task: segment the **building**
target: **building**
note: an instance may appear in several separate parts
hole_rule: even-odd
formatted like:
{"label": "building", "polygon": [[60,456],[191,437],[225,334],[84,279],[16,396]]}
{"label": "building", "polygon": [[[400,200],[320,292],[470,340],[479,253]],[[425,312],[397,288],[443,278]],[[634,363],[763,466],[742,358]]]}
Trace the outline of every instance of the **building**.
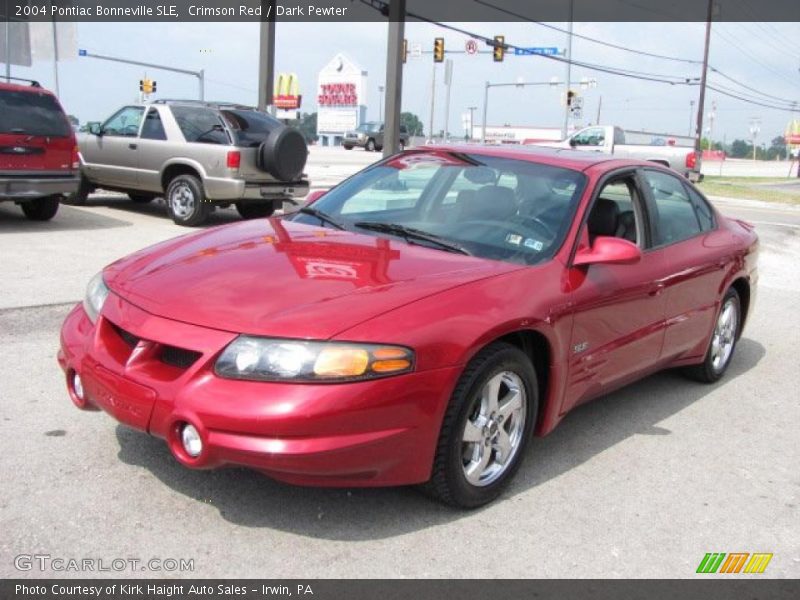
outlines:
{"label": "building", "polygon": [[[542,142],[561,141],[561,128],[526,126],[494,126],[488,125],[486,132],[486,142],[494,144],[532,144]],[[473,135],[476,140],[481,140],[483,128],[480,124],[473,127]]]}
{"label": "building", "polygon": [[340,145],[345,131],[354,129],[366,120],[367,84],[367,72],[343,54],[339,53],[321,70],[318,76],[317,99],[318,108],[317,131],[320,146],[335,146]]}

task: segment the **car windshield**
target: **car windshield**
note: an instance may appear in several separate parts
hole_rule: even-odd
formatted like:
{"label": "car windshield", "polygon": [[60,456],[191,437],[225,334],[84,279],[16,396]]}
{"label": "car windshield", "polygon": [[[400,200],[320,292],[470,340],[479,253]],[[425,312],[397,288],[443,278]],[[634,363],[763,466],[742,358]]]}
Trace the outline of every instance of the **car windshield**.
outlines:
{"label": "car windshield", "polygon": [[272,130],[282,126],[280,121],[268,114],[254,110],[236,109],[225,109],[220,112],[234,133],[236,146],[253,147],[260,145],[267,137]]}
{"label": "car windshield", "polygon": [[373,132],[379,130],[379,124],[375,123],[363,123],[355,130],[363,133]]}
{"label": "car windshield", "polygon": [[[585,182],[585,176],[577,171],[526,161],[473,154],[439,151],[418,151],[401,154],[357,174],[331,190],[312,205],[327,221],[309,212],[294,215],[291,219],[307,224],[332,226],[337,223],[348,229],[371,235],[395,235],[412,243],[445,250],[458,250],[480,257],[528,265],[540,263],[552,257],[561,245],[571,222]],[[420,232],[448,244],[450,248],[422,238]],[[403,234],[410,228],[413,235]],[[386,228],[386,224],[400,227]]]}
{"label": "car windshield", "polygon": [[21,134],[60,137],[66,137],[72,135],[72,127],[53,96],[42,92],[27,92],[0,90],[0,133],[16,133]]}

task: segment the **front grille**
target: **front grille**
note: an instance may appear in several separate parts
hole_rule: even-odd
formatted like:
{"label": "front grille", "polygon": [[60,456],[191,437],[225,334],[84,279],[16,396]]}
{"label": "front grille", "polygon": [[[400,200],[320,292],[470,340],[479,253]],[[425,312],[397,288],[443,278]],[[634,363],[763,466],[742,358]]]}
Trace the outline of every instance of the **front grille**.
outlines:
{"label": "front grille", "polygon": [[160,360],[164,363],[178,368],[185,369],[191,366],[201,357],[201,353],[167,345],[163,345],[160,355]]}
{"label": "front grille", "polygon": [[127,331],[113,323],[110,323],[115,331],[130,348],[134,348],[138,343],[142,339]]}

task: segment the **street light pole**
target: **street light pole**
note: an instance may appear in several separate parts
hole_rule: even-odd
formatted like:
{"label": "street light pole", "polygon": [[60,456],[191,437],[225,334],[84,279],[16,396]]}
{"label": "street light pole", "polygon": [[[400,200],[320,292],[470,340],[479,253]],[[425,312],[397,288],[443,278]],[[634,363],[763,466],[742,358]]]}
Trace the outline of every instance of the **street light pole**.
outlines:
{"label": "street light pole", "polygon": [[383,156],[388,157],[398,152],[401,143],[400,130],[403,72],[402,54],[405,26],[406,10],[406,0],[391,0],[389,5],[388,24],[386,84],[385,85],[385,114]]}
{"label": "street light pole", "polygon": [[695,101],[693,100],[689,100],[690,107],[689,120],[688,135],[691,136],[692,127],[692,123],[694,115],[694,107]]}
{"label": "street light pole", "polygon": [[471,142],[474,137],[474,111],[477,110],[477,107],[473,106],[468,107],[470,115],[470,119],[469,124],[470,124],[469,131],[469,138]]}
{"label": "street light pole", "polygon": [[383,112],[382,108],[383,104],[383,95],[385,88],[382,84],[378,86],[379,98],[379,122],[383,122]]}
{"label": "street light pole", "polygon": [[700,88],[700,92],[698,102],[697,119],[695,137],[696,169],[698,173],[702,170],[702,140],[704,109],[708,64],[711,28],[711,23],[713,11],[713,0],[708,0],[707,16],[704,49],[703,67],[701,75]]}
{"label": "street light pole", "polygon": [[489,89],[491,85],[489,81],[485,81],[485,86],[483,107],[482,130],[481,143],[485,145],[486,139],[487,120],[488,106],[488,97]]}
{"label": "street light pole", "polygon": [[567,83],[567,88],[565,94],[565,105],[564,122],[562,132],[562,139],[566,139],[568,134],[570,111],[570,106],[566,99],[568,98],[571,78],[572,49],[573,27],[574,5],[574,0],[570,0],[569,5],[569,15],[566,63],[566,75],[565,80]]}

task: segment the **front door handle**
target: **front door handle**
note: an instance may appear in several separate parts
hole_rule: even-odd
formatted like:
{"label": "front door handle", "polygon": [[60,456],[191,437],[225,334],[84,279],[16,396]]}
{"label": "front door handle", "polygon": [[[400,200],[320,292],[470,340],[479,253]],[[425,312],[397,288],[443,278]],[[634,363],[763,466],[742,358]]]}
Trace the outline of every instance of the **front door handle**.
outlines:
{"label": "front door handle", "polygon": [[649,291],[649,295],[653,297],[659,296],[664,290],[667,284],[660,282],[654,285]]}
{"label": "front door handle", "polygon": [[135,143],[130,143],[129,145],[129,149],[133,149],[133,150],[137,149],[138,145]]}

